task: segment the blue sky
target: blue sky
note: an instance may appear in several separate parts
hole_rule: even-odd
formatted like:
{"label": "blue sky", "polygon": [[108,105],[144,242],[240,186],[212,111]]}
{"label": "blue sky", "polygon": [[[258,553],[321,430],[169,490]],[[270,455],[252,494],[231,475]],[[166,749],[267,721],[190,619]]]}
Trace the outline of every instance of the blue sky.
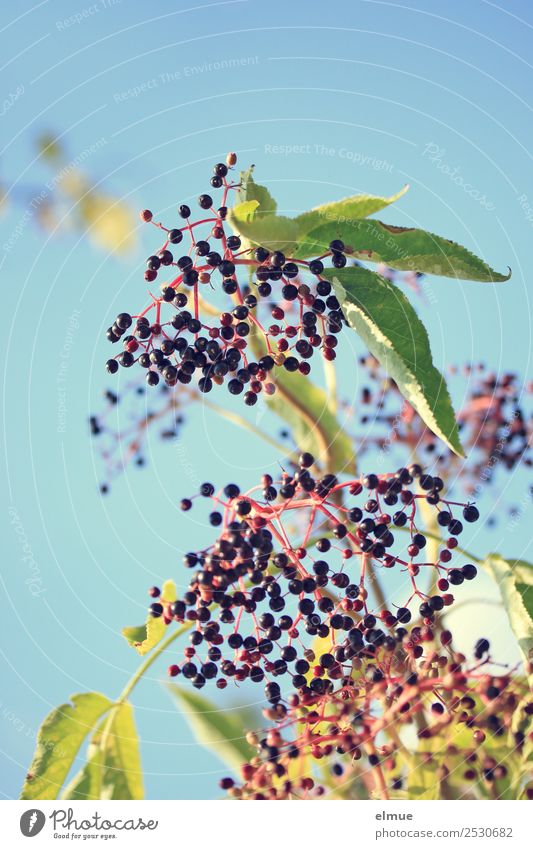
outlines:
{"label": "blue sky", "polygon": [[[44,2],[3,9],[0,182],[13,198],[0,219],[4,330],[4,529],[3,539],[4,643],[0,725],[4,758],[0,793],[16,797],[32,754],[35,731],[46,712],[74,692],[93,689],[115,696],[138,662],[119,634],[120,626],[143,619],[147,586],[177,572],[181,552],[201,541],[203,518],[177,515],[175,502],[191,488],[174,450],[152,442],[150,470],[130,472],[117,482],[111,497],[102,501],[96,488],[101,474],[87,435],[86,421],[108,384],[101,366],[108,354],[103,332],[119,309],[143,302],[142,265],[154,243],[146,229],[138,233],[139,246],[121,257],[98,251],[75,230],[52,236],[36,227],[30,200],[44,190],[51,173],[36,156],[35,139],[44,131],[59,135],[70,159],[83,158],[85,170],[100,187],[136,208],[149,206],[169,221],[177,204],[195,197],[206,185],[211,166],[233,148],[242,164],[256,163],[258,179],[271,187],[286,215],[358,191],[390,195],[409,182],[409,194],[381,217],[394,224],[421,226],[467,245],[499,271],[512,266],[512,281],[496,285],[432,279],[430,299],[416,304],[430,332],[436,364],[482,359],[495,371],[518,369],[523,376],[531,374],[531,312],[528,274],[533,256],[533,192],[530,146],[533,128],[530,50],[533,19],[528,2],[415,2],[262,3],[252,0],[213,3],[69,2]],[[135,694],[150,798],[216,797],[220,763],[192,743],[184,723],[160,685],[165,667],[161,664]],[[191,410],[180,450],[192,465],[195,478],[223,482],[238,475],[245,485],[276,464],[276,451],[199,410]],[[496,546],[515,556],[526,553],[531,506],[527,503],[511,532],[477,532],[474,544],[480,552]],[[495,612],[491,627],[503,654],[509,636],[503,620]],[[520,502],[525,488],[523,479],[508,481],[504,500]],[[349,396],[356,376],[347,368],[340,377]],[[61,378],[64,427],[58,429]]]}

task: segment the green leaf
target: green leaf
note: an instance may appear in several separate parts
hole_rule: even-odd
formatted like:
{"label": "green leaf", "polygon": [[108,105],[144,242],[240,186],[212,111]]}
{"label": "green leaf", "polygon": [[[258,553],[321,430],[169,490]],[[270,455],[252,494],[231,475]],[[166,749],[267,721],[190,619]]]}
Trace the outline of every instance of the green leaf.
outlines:
{"label": "green leaf", "polygon": [[256,754],[255,750],[246,742],[245,737],[246,730],[237,710],[222,710],[203,697],[186,689],[169,683],[168,688],[179,707],[183,712],[198,742],[213,752],[229,767],[238,772],[243,763],[249,762]]}
{"label": "green leaf", "polygon": [[352,441],[330,409],[326,393],[303,375],[278,369],[273,377],[277,390],[274,395],[266,398],[268,406],[289,425],[295,443],[301,451],[308,451],[318,460],[324,463],[330,472],[356,473],[356,460]]}
{"label": "green leaf", "polygon": [[347,267],[343,269],[327,269],[322,275],[331,281],[348,323],[360,336],[371,353],[375,356],[428,427],[453,451],[460,456],[464,456],[459,439],[455,416],[445,381],[433,364],[428,336],[425,328],[404,293],[388,280],[363,267]]}
{"label": "green leaf", "polygon": [[260,208],[252,210],[250,201],[239,205],[228,211],[228,219],[231,226],[240,236],[245,238],[252,245],[260,245],[272,251],[279,250],[291,255],[295,252],[298,228],[294,220],[283,216],[269,215],[260,215]]}
{"label": "green leaf", "polygon": [[[303,375],[288,372],[279,367],[271,377],[277,388],[273,396],[264,396],[268,407],[289,425],[295,443],[299,450],[308,451],[318,460],[326,466],[329,472],[356,473],[356,459],[352,441],[330,409],[326,393]],[[258,359],[266,353],[266,347],[253,329],[249,337],[251,347]]]}
{"label": "green leaf", "polygon": [[38,732],[36,750],[21,792],[21,799],[29,800],[40,799],[56,799],[84,739],[94,728],[98,721],[114,704],[102,694],[91,692],[71,696],[71,703],[64,704],[54,709],[44,720]]}
{"label": "green leaf", "polygon": [[409,799],[424,800],[435,800],[440,798],[440,782],[437,775],[438,763],[430,753],[419,752],[412,755],[410,761],[410,768],[407,778],[407,791]]}
{"label": "green leaf", "polygon": [[339,227],[348,228],[356,221],[363,219],[379,211],[399,199],[408,191],[409,186],[405,185],[399,192],[387,198],[364,194],[356,195],[315,207],[311,210],[297,216],[295,220],[298,225],[299,233],[299,251],[305,251],[305,235],[319,231],[319,237],[312,236],[310,250],[313,255],[317,240],[326,245],[338,236]]}
{"label": "green leaf", "polygon": [[498,585],[511,627],[516,637],[523,656],[528,662],[533,660],[533,565],[524,561],[512,558],[504,559],[500,554],[490,554],[483,563],[484,567],[493,578]]}
{"label": "green leaf", "polygon": [[62,795],[62,799],[77,800],[136,800],[144,798],[142,771],[139,749],[139,742],[133,716],[133,710],[130,704],[122,703],[111,711],[110,715],[102,722],[92,738],[88,748],[87,761],[85,765],[69,784]]}
{"label": "green leaf", "polygon": [[349,248],[353,257],[372,262],[382,262],[396,269],[415,271],[443,276],[480,281],[500,282],[508,280],[512,273],[502,274],[496,272],[482,260],[465,248],[451,241],[419,229],[392,226],[376,220],[352,220],[351,222],[339,223],[334,231],[326,224],[307,234],[305,241],[298,250],[297,256],[303,258],[320,254],[326,250],[332,238],[341,238]]}
{"label": "green leaf", "polygon": [[238,191],[240,201],[256,201],[257,205],[261,207],[260,211],[260,215],[275,215],[277,211],[277,204],[267,188],[256,183],[253,179],[254,166],[253,165],[247,170],[240,173],[240,187]]}
{"label": "green leaf", "polygon": [[279,250],[291,255],[295,251],[298,227],[294,219],[283,216],[276,216],[277,205],[267,188],[258,184],[252,178],[254,166],[247,170],[241,173],[241,185],[239,191],[239,203],[228,212],[228,220],[233,229],[251,246],[261,245],[272,251]]}
{"label": "green leaf", "polygon": [[241,221],[245,222],[252,221],[259,206],[258,200],[250,200],[238,204],[232,208],[231,212]]}
{"label": "green leaf", "polygon": [[[141,656],[145,655],[160,642],[164,635],[167,627],[163,617],[154,617],[149,614],[144,625],[134,626],[127,626],[122,628],[121,632],[131,646],[135,648]],[[177,597],[177,593],[175,583],[168,579],[163,585],[160,598],[163,603],[171,603],[175,601]]]}
{"label": "green leaf", "polygon": [[66,800],[97,800],[101,798],[101,785],[104,757],[104,751],[98,747],[90,744],[88,748],[88,756],[87,763],[76,775],[67,786],[61,795],[61,799]]}
{"label": "green leaf", "polygon": [[147,624],[143,624],[138,626],[126,626],[121,629],[122,634],[133,647],[136,647],[147,639]]}

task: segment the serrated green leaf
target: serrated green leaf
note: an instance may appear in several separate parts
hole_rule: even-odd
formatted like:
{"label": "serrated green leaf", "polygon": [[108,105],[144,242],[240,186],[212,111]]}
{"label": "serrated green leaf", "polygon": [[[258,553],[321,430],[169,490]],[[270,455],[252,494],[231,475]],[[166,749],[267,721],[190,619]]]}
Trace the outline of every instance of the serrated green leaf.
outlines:
{"label": "serrated green leaf", "polygon": [[346,267],[342,269],[326,269],[322,276],[331,281],[348,324],[359,334],[366,346],[396,383],[406,399],[418,413],[426,425],[453,451],[460,456],[464,456],[459,439],[455,416],[445,381],[433,364],[428,336],[426,330],[406,296],[394,284],[368,269],[361,267]]}
{"label": "serrated green leaf", "polygon": [[19,798],[27,800],[57,798],[65,779],[86,736],[91,733],[102,716],[109,711],[113,704],[109,699],[100,693],[92,692],[72,695],[70,703],[64,704],[54,709],[44,720],[38,732],[36,750]]}
{"label": "serrated green leaf", "polygon": [[240,187],[238,191],[238,195],[241,202],[256,201],[258,206],[260,206],[260,215],[275,215],[277,211],[277,204],[267,188],[255,182],[253,176],[254,167],[253,165],[248,169],[240,173]]}
{"label": "serrated green leaf", "polygon": [[516,637],[522,653],[526,661],[533,661],[533,565],[524,561],[512,558],[506,559],[498,554],[490,554],[484,561],[483,566],[497,583],[512,630]]}
{"label": "serrated green leaf", "polygon": [[467,249],[454,242],[420,229],[391,226],[376,220],[354,220],[350,223],[339,223],[333,235],[330,227],[318,228],[307,235],[305,241],[298,249],[297,256],[303,258],[320,254],[326,250],[332,238],[341,238],[349,248],[352,256],[370,262],[382,262],[396,269],[485,282],[500,282],[508,280],[512,274],[498,274],[485,262]]}
{"label": "serrated green leaf", "polygon": [[238,772],[242,764],[250,761],[256,754],[253,748],[246,742],[245,735],[247,730],[237,710],[222,710],[203,697],[189,690],[170,683],[168,688],[179,707],[183,712],[198,742],[214,753],[229,767]]}
{"label": "serrated green leaf", "polygon": [[291,256],[295,252],[298,229],[294,220],[283,216],[269,215],[260,215],[260,207],[253,212],[248,205],[243,203],[228,211],[228,219],[231,226],[240,236],[245,238],[252,246],[260,245],[271,251],[279,250]]}
{"label": "serrated green leaf", "polygon": [[[298,239],[300,244],[299,251],[305,251],[305,236],[316,231],[320,231],[320,241],[327,245],[338,236],[339,227],[349,228],[353,222],[367,217],[377,212],[401,198],[410,187],[406,184],[399,192],[389,197],[381,197],[365,194],[356,195],[315,207],[311,210],[297,216],[295,220],[298,225],[299,234]],[[312,254],[316,245],[316,237],[312,236],[310,248]]]}
{"label": "serrated green leaf", "polygon": [[[141,656],[145,655],[160,642],[166,632],[167,627],[163,617],[154,617],[149,614],[144,625],[134,626],[126,626],[122,628],[121,632],[131,646],[135,648]],[[175,601],[177,597],[177,593],[175,584],[171,579],[164,582],[161,593],[160,600],[165,603],[171,603]]]}
{"label": "serrated green leaf", "polygon": [[110,715],[101,723],[92,738],[88,748],[87,763],[73,779],[62,794],[62,799],[75,800],[136,800],[144,798],[142,771],[139,749],[139,742],[131,705],[127,703],[122,703],[111,711]]}

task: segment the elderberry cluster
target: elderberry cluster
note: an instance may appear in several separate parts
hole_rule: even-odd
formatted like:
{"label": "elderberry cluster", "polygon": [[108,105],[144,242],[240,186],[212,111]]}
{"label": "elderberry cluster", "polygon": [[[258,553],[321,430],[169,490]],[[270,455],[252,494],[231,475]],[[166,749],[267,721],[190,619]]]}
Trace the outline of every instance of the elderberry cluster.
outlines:
{"label": "elderberry cluster", "polygon": [[[140,469],[146,465],[145,439],[148,428],[154,428],[159,424],[158,435],[161,440],[170,441],[177,439],[185,420],[185,407],[195,399],[196,395],[185,387],[178,393],[171,391],[165,384],[161,384],[155,392],[147,394],[145,385],[134,380],[121,387],[120,394],[109,390],[105,391],[103,404],[101,410],[89,416],[89,426],[91,437],[97,440],[100,457],[106,475],[100,486],[100,491],[103,495],[109,492],[112,480],[122,473],[127,465],[131,463]],[[138,403],[143,395],[146,400],[144,407]]]}
{"label": "elderberry cluster", "polygon": [[[486,669],[490,662],[488,641],[482,639],[484,659],[472,665],[467,663],[465,656],[452,648],[452,634],[446,630],[437,635],[426,627],[423,637],[425,656],[415,667],[403,653],[397,653],[377,680],[359,658],[354,660],[352,674],[326,695],[301,690],[263,712],[272,725],[262,732],[248,733],[246,740],[258,753],[241,767],[241,782],[226,776],[219,784],[234,798],[259,800],[294,799],[325,796],[326,788],[313,778],[313,764],[323,762],[322,771],[328,770],[330,787],[347,790],[358,775],[383,798],[407,788],[416,765],[405,759],[399,734],[408,725],[417,725],[420,754],[416,754],[437,789],[443,782],[458,783],[472,794],[499,798],[509,780],[509,769],[501,750],[521,752],[531,731],[532,701],[527,701],[527,684],[507,674],[493,675]],[[527,798],[533,798],[533,785],[526,789]]]}
{"label": "elderberry cluster", "polygon": [[[106,332],[109,342],[122,344],[123,351],[107,361],[107,371],[113,375],[121,367],[128,368],[137,365],[146,371],[145,382],[154,387],[162,379],[167,386],[187,385],[197,376],[199,392],[208,393],[217,385],[225,384],[232,395],[243,395],[246,405],[255,405],[259,393],[274,394],[276,386],[271,376],[276,367],[306,375],[310,373],[310,360],[318,349],[328,361],[336,357],[337,335],[343,327],[343,314],[329,282],[321,277],[326,257],[339,269],[346,264],[346,247],[340,239],[333,240],[324,256],[309,262],[288,257],[281,251],[270,251],[263,247],[252,248],[244,244],[238,235],[227,235],[228,193],[241,185],[230,181],[231,171],[236,162],[236,154],[228,154],[227,163],[215,164],[211,187],[223,190],[221,204],[218,208],[210,194],[201,194],[197,202],[207,217],[193,221],[190,207],[184,203],[178,207],[178,215],[183,223],[170,229],[153,220],[152,211],[144,210],[140,217],[165,233],[164,243],[147,261],[145,280],[152,284],[166,270],[172,278],[140,313],[121,312]],[[213,323],[208,323],[202,307],[201,289],[210,289],[223,305]],[[244,286],[238,279],[239,270],[251,272],[251,281]],[[189,243],[188,249],[178,248],[186,237]]]}
{"label": "elderberry cluster", "polygon": [[533,413],[531,409],[532,384],[525,385],[517,373],[507,372],[499,375],[485,370],[484,364],[467,364],[460,370],[456,367],[450,367],[451,380],[460,371],[468,383],[468,391],[457,417],[462,444],[468,451],[469,463],[463,463],[427,428],[414,409],[406,402],[394,381],[388,378],[375,358],[369,355],[361,358],[359,364],[366,375],[366,381],[360,393],[357,414],[359,423],[365,429],[355,434],[359,457],[372,448],[392,454],[396,448],[416,450],[437,474],[447,478],[458,477],[465,492],[470,496],[493,482],[501,470],[514,471],[519,465],[529,469],[533,462]]}
{"label": "elderberry cluster", "polygon": [[[333,691],[334,682],[351,677],[354,659],[373,660],[365,673],[376,683],[382,679],[381,667],[400,648],[414,659],[421,655],[420,638],[441,610],[454,602],[450,589],[476,577],[474,564],[452,563],[464,522],[475,522],[479,515],[475,505],[450,503],[443,496],[443,480],[425,474],[417,464],[383,476],[372,473],[360,479],[340,483],[335,475],[313,476],[314,457],[305,452],[294,475],[284,474],[279,482],[264,474],[259,488],[243,494],[236,484],[229,484],[218,494],[211,483],[203,483],[198,496],[211,502],[210,525],[220,529],[216,541],[205,549],[185,554],[184,565],[193,571],[186,594],[172,602],[160,597],[159,588],[152,588],[151,616],[194,624],[184,663],[171,665],[169,674],[185,676],[199,690],[212,678],[220,689],[231,679],[264,682],[266,698],[275,705],[283,698],[277,678],[287,675],[294,689],[322,694]],[[374,572],[394,568],[406,573],[400,603],[385,606],[373,593]],[[438,523],[449,535],[436,560],[425,553],[427,539],[421,527],[419,506],[423,500],[435,512]],[[314,662],[308,644],[310,637],[330,638],[332,647]],[[193,498],[182,499],[181,508],[187,512],[193,505]],[[416,581],[423,577],[431,590],[422,590]]]}

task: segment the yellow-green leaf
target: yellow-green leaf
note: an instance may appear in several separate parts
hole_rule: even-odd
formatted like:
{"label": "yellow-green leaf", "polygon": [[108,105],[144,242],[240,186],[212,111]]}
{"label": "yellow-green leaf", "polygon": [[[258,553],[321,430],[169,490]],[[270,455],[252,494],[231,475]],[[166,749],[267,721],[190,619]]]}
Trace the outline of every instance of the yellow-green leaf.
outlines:
{"label": "yellow-green leaf", "polygon": [[511,627],[516,637],[522,653],[526,661],[531,662],[533,658],[533,565],[522,560],[511,558],[504,558],[498,554],[490,554],[483,563],[484,567],[497,583]]}
{"label": "yellow-green leaf", "polygon": [[253,220],[255,213],[259,206],[258,200],[251,200],[249,201],[245,201],[233,207],[231,213],[240,221],[246,222]]}
{"label": "yellow-green leaf", "polygon": [[79,204],[79,213],[82,225],[86,227],[90,238],[94,241],[97,246],[107,251],[123,254],[131,250],[135,244],[135,233],[134,220],[131,210],[122,202],[107,195],[93,191],[81,198]]}
{"label": "yellow-green leaf", "polygon": [[271,215],[260,215],[260,208],[252,211],[249,203],[242,203],[228,211],[228,219],[230,224],[235,231],[252,245],[260,245],[272,251],[279,250],[289,255],[293,254],[296,247],[298,228],[294,220],[283,216]]}
{"label": "yellow-green leaf", "polygon": [[241,172],[240,177],[239,200],[244,202],[247,201],[255,201],[257,206],[260,206],[260,215],[275,215],[277,210],[277,204],[267,188],[255,182],[253,178],[254,165],[247,170]]}
{"label": "yellow-green leaf", "polygon": [[44,160],[48,160],[55,164],[59,160],[63,157],[64,151],[61,144],[55,136],[51,133],[43,133],[37,140],[37,149]]}
{"label": "yellow-green leaf", "polygon": [[62,795],[62,799],[75,800],[91,799],[112,800],[135,800],[144,798],[143,782],[138,739],[131,704],[123,703],[111,710],[109,716],[101,722],[88,747],[86,764],[69,784]]}
{"label": "yellow-green leaf", "polygon": [[429,753],[414,753],[411,758],[411,768],[408,773],[407,780],[407,791],[409,799],[424,800],[435,800],[440,798],[440,782],[437,774],[438,768],[438,764]]}
{"label": "yellow-green leaf", "polygon": [[28,800],[57,798],[85,737],[91,733],[102,716],[109,711],[113,703],[101,693],[89,692],[71,696],[71,702],[55,708],[44,720],[38,732],[36,750],[19,798]]}
{"label": "yellow-green leaf", "polygon": [[[153,648],[158,644],[165,634],[167,628],[163,616],[158,617],[154,617],[149,614],[144,625],[123,627],[121,633],[126,639],[138,652],[142,656],[146,655]],[[175,601],[177,597],[177,593],[175,583],[171,580],[166,580],[163,585],[160,598],[160,602],[171,603]]]}

